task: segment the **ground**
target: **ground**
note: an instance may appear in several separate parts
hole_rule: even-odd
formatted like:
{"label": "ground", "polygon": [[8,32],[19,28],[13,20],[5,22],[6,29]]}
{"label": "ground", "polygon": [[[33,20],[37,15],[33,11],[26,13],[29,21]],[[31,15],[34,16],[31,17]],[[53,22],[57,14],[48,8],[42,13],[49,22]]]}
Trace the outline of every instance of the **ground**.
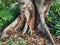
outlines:
{"label": "ground", "polygon": [[[6,42],[12,39],[12,40],[16,40],[14,39],[19,38],[27,43],[27,45],[49,45],[47,44],[52,45],[52,44],[50,40],[46,34],[44,34],[38,30],[33,30],[33,34],[31,35],[27,34],[21,35],[23,34],[19,31],[12,31],[14,30],[6,32],[11,36],[7,39],[6,38],[2,39],[3,45],[6,45]],[[54,36],[55,37],[53,37],[57,45],[60,45],[60,40],[58,39]]]}

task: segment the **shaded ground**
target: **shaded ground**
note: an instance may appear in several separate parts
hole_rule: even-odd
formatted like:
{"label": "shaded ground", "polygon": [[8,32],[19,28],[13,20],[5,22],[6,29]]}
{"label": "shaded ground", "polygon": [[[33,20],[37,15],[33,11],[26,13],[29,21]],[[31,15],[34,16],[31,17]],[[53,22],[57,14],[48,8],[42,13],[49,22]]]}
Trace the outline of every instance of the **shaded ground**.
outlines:
{"label": "shaded ground", "polygon": [[[22,42],[22,40],[26,42],[27,44],[26,45],[49,45],[47,44],[52,45],[51,41],[50,40],[47,36],[48,35],[42,34],[43,33],[38,30],[36,30],[34,31],[33,29],[33,34],[31,35],[28,34],[22,35],[22,33],[18,31],[12,31],[14,30],[11,31],[7,31],[8,34],[11,35],[8,39],[5,38],[1,40],[3,43],[3,45],[7,45],[7,42],[12,41],[13,39],[13,41],[17,39],[19,40],[19,38]],[[60,45],[60,40],[55,37],[53,37],[57,45]],[[21,45],[23,45],[22,43]],[[25,42],[24,44],[25,45]]]}

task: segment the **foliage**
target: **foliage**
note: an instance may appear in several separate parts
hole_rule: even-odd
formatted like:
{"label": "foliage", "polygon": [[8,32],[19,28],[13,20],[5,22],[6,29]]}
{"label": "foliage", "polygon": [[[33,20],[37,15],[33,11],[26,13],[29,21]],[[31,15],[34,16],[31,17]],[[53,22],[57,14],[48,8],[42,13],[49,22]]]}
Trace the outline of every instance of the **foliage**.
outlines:
{"label": "foliage", "polygon": [[21,39],[17,38],[16,39],[8,41],[7,44],[8,45],[27,45],[26,42]]}
{"label": "foliage", "polygon": [[[4,0],[1,1],[1,0],[0,1],[0,31],[2,31],[2,29],[6,27],[8,25],[13,21],[14,21],[14,20],[17,16],[18,15],[19,15],[20,10],[19,12],[19,7],[17,2],[14,3],[12,2],[14,4],[10,4],[10,6],[6,6],[3,2]],[[9,2],[9,1],[8,0],[8,2]],[[8,8],[7,9],[7,7],[8,7]],[[12,0],[11,0],[11,1],[12,1]]]}
{"label": "foliage", "polygon": [[[9,13],[4,10],[1,10],[0,13],[0,31],[5,24],[6,27],[6,23],[7,25],[10,21],[11,20],[13,19],[13,16]],[[7,22],[8,22],[8,23],[7,24]]]}
{"label": "foliage", "polygon": [[15,3],[10,5],[8,9],[8,11],[10,11],[13,16],[16,17],[17,17],[18,14],[19,16],[20,11],[18,3],[17,2]]}
{"label": "foliage", "polygon": [[5,8],[5,4],[1,2],[3,1],[0,0],[0,10],[3,8]]}
{"label": "foliage", "polygon": [[[7,45],[27,45],[27,43],[22,39],[20,39],[19,37],[14,39],[10,38],[8,38],[10,39],[5,42],[6,44]],[[3,42],[0,41],[0,45],[3,45]]]}
{"label": "foliage", "polygon": [[16,2],[18,0],[0,0],[6,7],[8,7],[12,4]]}
{"label": "foliage", "polygon": [[60,37],[60,0],[55,0],[55,1],[51,8],[50,8],[48,20],[47,18],[46,22],[50,28],[50,29],[53,34],[54,35],[58,37]]}

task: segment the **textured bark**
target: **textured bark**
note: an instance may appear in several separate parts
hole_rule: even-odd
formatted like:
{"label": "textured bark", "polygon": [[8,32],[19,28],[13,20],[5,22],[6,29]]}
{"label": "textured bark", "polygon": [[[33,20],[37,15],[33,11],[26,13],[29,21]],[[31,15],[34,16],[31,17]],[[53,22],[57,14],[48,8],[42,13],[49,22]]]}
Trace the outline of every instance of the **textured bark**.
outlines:
{"label": "textured bark", "polygon": [[16,20],[9,25],[3,30],[1,38],[6,37],[10,36],[6,33],[6,31],[14,29],[15,27],[18,23],[19,17],[17,17]]}
{"label": "textured bark", "polygon": [[40,24],[39,24],[41,28],[40,29],[43,33],[48,34],[48,35],[51,40],[53,44],[54,45],[55,45],[55,43],[51,34],[45,22],[45,18],[44,18],[48,13],[50,7],[53,1],[54,0],[37,0],[35,1],[36,5],[36,6],[38,10],[40,17],[39,15],[40,19]]}
{"label": "textured bark", "polygon": [[[32,0],[18,0],[20,7],[20,12],[21,12],[19,16],[18,16],[16,20],[9,25],[3,30],[1,38],[10,36],[6,33],[8,30],[16,30],[20,29],[23,24],[24,21],[25,23],[25,27],[24,25],[23,33],[21,34],[25,34],[26,30],[27,32],[28,26],[30,31],[32,34],[32,29],[34,29],[35,16],[35,11],[34,6],[31,1]],[[26,23],[25,21],[26,19]],[[32,28],[31,26],[32,24]]]}
{"label": "textured bark", "polygon": [[[13,22],[7,27],[3,30],[1,38],[7,37],[11,36],[9,34],[8,36],[9,32],[8,34],[9,31],[8,30],[14,30],[15,31],[20,29],[24,22],[25,22],[24,27],[22,31],[22,34],[25,34],[27,31],[28,29],[28,34],[29,32],[32,36],[33,31],[33,29],[34,31],[36,26],[37,28],[38,29],[43,32],[43,33],[48,34],[48,35],[51,40],[53,44],[54,45],[55,45],[55,43],[52,37],[52,35],[51,35],[49,30],[46,24],[45,23],[45,18],[47,17],[48,11],[53,1],[54,0],[33,0],[34,3],[33,4],[31,0],[18,0],[18,1],[20,8],[20,12],[21,12],[19,16],[18,16],[14,22]],[[38,11],[36,15],[36,9]],[[13,31],[10,31],[11,32],[14,33]],[[10,33],[10,34],[13,35],[11,33]],[[36,16],[37,14],[37,18]],[[38,18],[38,16],[39,16],[39,17]],[[37,23],[38,23],[38,24],[37,25]]]}

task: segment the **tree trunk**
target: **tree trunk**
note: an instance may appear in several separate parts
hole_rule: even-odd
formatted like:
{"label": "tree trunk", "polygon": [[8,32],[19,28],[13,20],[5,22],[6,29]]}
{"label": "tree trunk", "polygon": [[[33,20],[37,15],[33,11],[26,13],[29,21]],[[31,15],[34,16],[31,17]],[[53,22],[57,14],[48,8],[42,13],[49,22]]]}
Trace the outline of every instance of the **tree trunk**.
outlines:
{"label": "tree trunk", "polygon": [[[2,33],[1,39],[5,37],[8,37],[14,33],[12,30],[14,30],[15,32],[18,31],[19,29],[22,31],[22,34],[25,34],[27,31],[28,30],[28,33],[30,33],[31,36],[33,34],[33,30],[35,30],[38,29],[38,27],[40,28],[39,30],[41,30],[42,32],[45,33],[46,30],[46,34],[48,34],[52,42],[55,44],[54,41],[45,23],[45,19],[48,16],[46,15],[53,1],[52,0],[51,1],[50,0],[46,1],[46,0],[33,0],[31,1],[31,0],[18,0],[18,2],[20,7],[20,12],[21,12],[20,15],[16,19],[15,21],[11,23],[9,26],[7,26],[3,31]],[[24,24],[24,27],[23,30],[20,29],[22,26]],[[9,31],[12,31],[12,32],[9,34]],[[39,24],[41,27],[38,26],[38,24]],[[24,22],[26,23],[24,24]],[[38,11],[38,12],[35,12]],[[33,1],[33,3],[32,2]],[[37,23],[39,23],[37,24]]]}

